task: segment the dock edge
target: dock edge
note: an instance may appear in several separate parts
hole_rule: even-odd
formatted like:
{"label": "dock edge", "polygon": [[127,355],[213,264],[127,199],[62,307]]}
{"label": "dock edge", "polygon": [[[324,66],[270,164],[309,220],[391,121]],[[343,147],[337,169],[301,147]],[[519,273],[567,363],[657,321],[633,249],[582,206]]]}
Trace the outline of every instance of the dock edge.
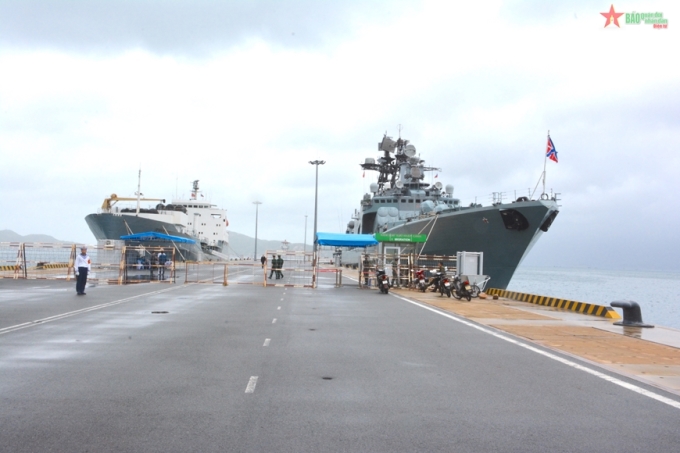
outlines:
{"label": "dock edge", "polygon": [[504,298],[568,310],[585,314],[597,316],[612,319],[621,319],[621,317],[612,307],[551,297],[511,291],[494,288],[490,288],[485,292],[490,295],[497,295]]}

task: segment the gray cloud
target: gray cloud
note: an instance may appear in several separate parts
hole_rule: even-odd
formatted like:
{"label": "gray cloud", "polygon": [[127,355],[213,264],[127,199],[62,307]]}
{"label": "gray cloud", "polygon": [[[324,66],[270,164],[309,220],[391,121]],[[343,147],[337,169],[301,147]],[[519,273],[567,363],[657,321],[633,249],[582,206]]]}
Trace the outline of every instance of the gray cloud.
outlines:
{"label": "gray cloud", "polygon": [[143,48],[153,53],[197,55],[207,54],[231,47],[247,39],[258,38],[286,47],[321,47],[334,42],[341,34],[345,37],[363,17],[382,16],[385,20],[405,10],[413,2],[399,1],[366,2],[358,0],[331,2],[309,0],[289,1],[259,0],[204,0],[190,1],[137,0],[83,1],[32,0],[4,0],[0,5],[0,43],[6,46],[57,49],[85,53],[116,53],[129,48]]}

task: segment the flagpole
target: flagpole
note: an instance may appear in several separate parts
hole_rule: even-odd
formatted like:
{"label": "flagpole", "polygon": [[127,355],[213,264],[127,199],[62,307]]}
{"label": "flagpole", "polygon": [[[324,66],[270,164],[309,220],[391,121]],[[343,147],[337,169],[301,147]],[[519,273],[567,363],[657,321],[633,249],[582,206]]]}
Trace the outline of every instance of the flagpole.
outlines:
{"label": "flagpole", "polygon": [[[546,185],[545,181],[546,177],[546,172],[547,156],[547,152],[545,152],[544,155],[544,162],[543,181],[543,189],[542,194],[544,194],[547,192],[545,191]],[[550,139],[549,131],[549,129],[547,134],[548,140],[548,144]]]}

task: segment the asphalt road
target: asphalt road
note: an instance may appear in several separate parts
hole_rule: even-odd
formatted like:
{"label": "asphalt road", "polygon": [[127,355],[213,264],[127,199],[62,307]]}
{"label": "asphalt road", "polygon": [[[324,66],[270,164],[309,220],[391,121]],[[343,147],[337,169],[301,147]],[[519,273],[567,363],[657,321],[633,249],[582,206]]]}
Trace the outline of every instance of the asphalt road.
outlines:
{"label": "asphalt road", "polygon": [[0,452],[266,452],[640,452],[677,452],[680,441],[680,410],[534,352],[406,300],[351,286],[332,288],[334,276],[321,274],[321,289],[263,287],[247,285],[136,285],[87,288],[88,296],[76,297],[73,283],[0,280]]}

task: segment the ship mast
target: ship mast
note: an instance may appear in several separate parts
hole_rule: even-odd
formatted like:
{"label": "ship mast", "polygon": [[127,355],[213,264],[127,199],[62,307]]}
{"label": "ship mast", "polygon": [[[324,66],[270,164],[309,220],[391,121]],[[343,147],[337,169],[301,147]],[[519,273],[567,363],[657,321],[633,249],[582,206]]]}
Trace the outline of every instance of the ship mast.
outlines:
{"label": "ship mast", "polygon": [[138,174],[138,189],[136,193],[137,197],[136,214],[136,216],[138,216],[140,212],[140,200],[142,195],[141,190],[141,169],[140,167]]}
{"label": "ship mast", "polygon": [[[545,184],[546,173],[547,153],[545,153],[544,162],[543,181],[543,186],[542,195],[546,193],[546,182]],[[549,141],[550,138],[549,129],[547,135]]]}

